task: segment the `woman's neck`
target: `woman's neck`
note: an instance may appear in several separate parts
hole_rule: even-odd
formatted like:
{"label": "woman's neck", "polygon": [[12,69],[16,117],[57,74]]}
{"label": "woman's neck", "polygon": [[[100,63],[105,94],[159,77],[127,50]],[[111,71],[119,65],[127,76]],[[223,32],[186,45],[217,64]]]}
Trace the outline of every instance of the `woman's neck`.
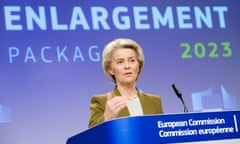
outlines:
{"label": "woman's neck", "polygon": [[118,89],[121,95],[127,97],[129,99],[133,99],[137,97],[137,90],[135,85],[117,85],[117,89]]}

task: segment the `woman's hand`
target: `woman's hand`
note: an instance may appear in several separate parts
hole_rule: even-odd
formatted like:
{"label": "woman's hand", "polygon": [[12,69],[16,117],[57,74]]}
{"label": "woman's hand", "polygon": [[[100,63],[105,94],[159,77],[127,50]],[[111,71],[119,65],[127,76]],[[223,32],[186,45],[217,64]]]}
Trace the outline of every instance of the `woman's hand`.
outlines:
{"label": "woman's hand", "polygon": [[107,99],[105,107],[104,118],[105,121],[115,118],[122,109],[126,106],[127,98],[122,96],[117,96],[113,98],[111,94],[112,93],[108,93],[107,95]]}

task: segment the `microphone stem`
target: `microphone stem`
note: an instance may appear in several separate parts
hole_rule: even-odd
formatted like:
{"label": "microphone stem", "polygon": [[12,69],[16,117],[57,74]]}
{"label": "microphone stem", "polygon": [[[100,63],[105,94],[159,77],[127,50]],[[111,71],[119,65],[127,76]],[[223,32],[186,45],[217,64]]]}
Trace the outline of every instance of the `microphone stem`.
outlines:
{"label": "microphone stem", "polygon": [[177,96],[181,101],[184,107],[184,113],[188,113],[188,109],[183,99],[182,95],[177,89],[175,86],[175,84],[172,84],[172,87],[174,91]]}
{"label": "microphone stem", "polygon": [[188,109],[182,97],[180,97],[182,103],[184,107],[184,113],[188,113]]}

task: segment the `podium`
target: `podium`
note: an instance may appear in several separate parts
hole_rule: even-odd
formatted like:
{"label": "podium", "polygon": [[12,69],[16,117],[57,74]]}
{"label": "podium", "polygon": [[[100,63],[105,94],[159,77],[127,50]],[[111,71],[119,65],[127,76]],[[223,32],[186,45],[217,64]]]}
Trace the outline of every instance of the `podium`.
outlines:
{"label": "podium", "polygon": [[104,122],[94,127],[73,136],[67,139],[67,144],[153,144],[176,143],[213,143],[218,144],[233,143],[240,144],[240,111],[223,111],[221,112],[211,112],[195,113],[173,114],[151,115],[128,117],[120,118]]}

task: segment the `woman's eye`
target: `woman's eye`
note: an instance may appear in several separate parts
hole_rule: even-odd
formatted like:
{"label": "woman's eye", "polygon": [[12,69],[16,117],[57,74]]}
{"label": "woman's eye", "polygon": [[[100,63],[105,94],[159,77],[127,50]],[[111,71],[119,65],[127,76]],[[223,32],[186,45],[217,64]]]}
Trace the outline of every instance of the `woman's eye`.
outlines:
{"label": "woman's eye", "polygon": [[133,62],[137,61],[134,59],[129,60],[132,62]]}
{"label": "woman's eye", "polygon": [[117,64],[121,64],[123,62],[121,61],[117,61]]}

